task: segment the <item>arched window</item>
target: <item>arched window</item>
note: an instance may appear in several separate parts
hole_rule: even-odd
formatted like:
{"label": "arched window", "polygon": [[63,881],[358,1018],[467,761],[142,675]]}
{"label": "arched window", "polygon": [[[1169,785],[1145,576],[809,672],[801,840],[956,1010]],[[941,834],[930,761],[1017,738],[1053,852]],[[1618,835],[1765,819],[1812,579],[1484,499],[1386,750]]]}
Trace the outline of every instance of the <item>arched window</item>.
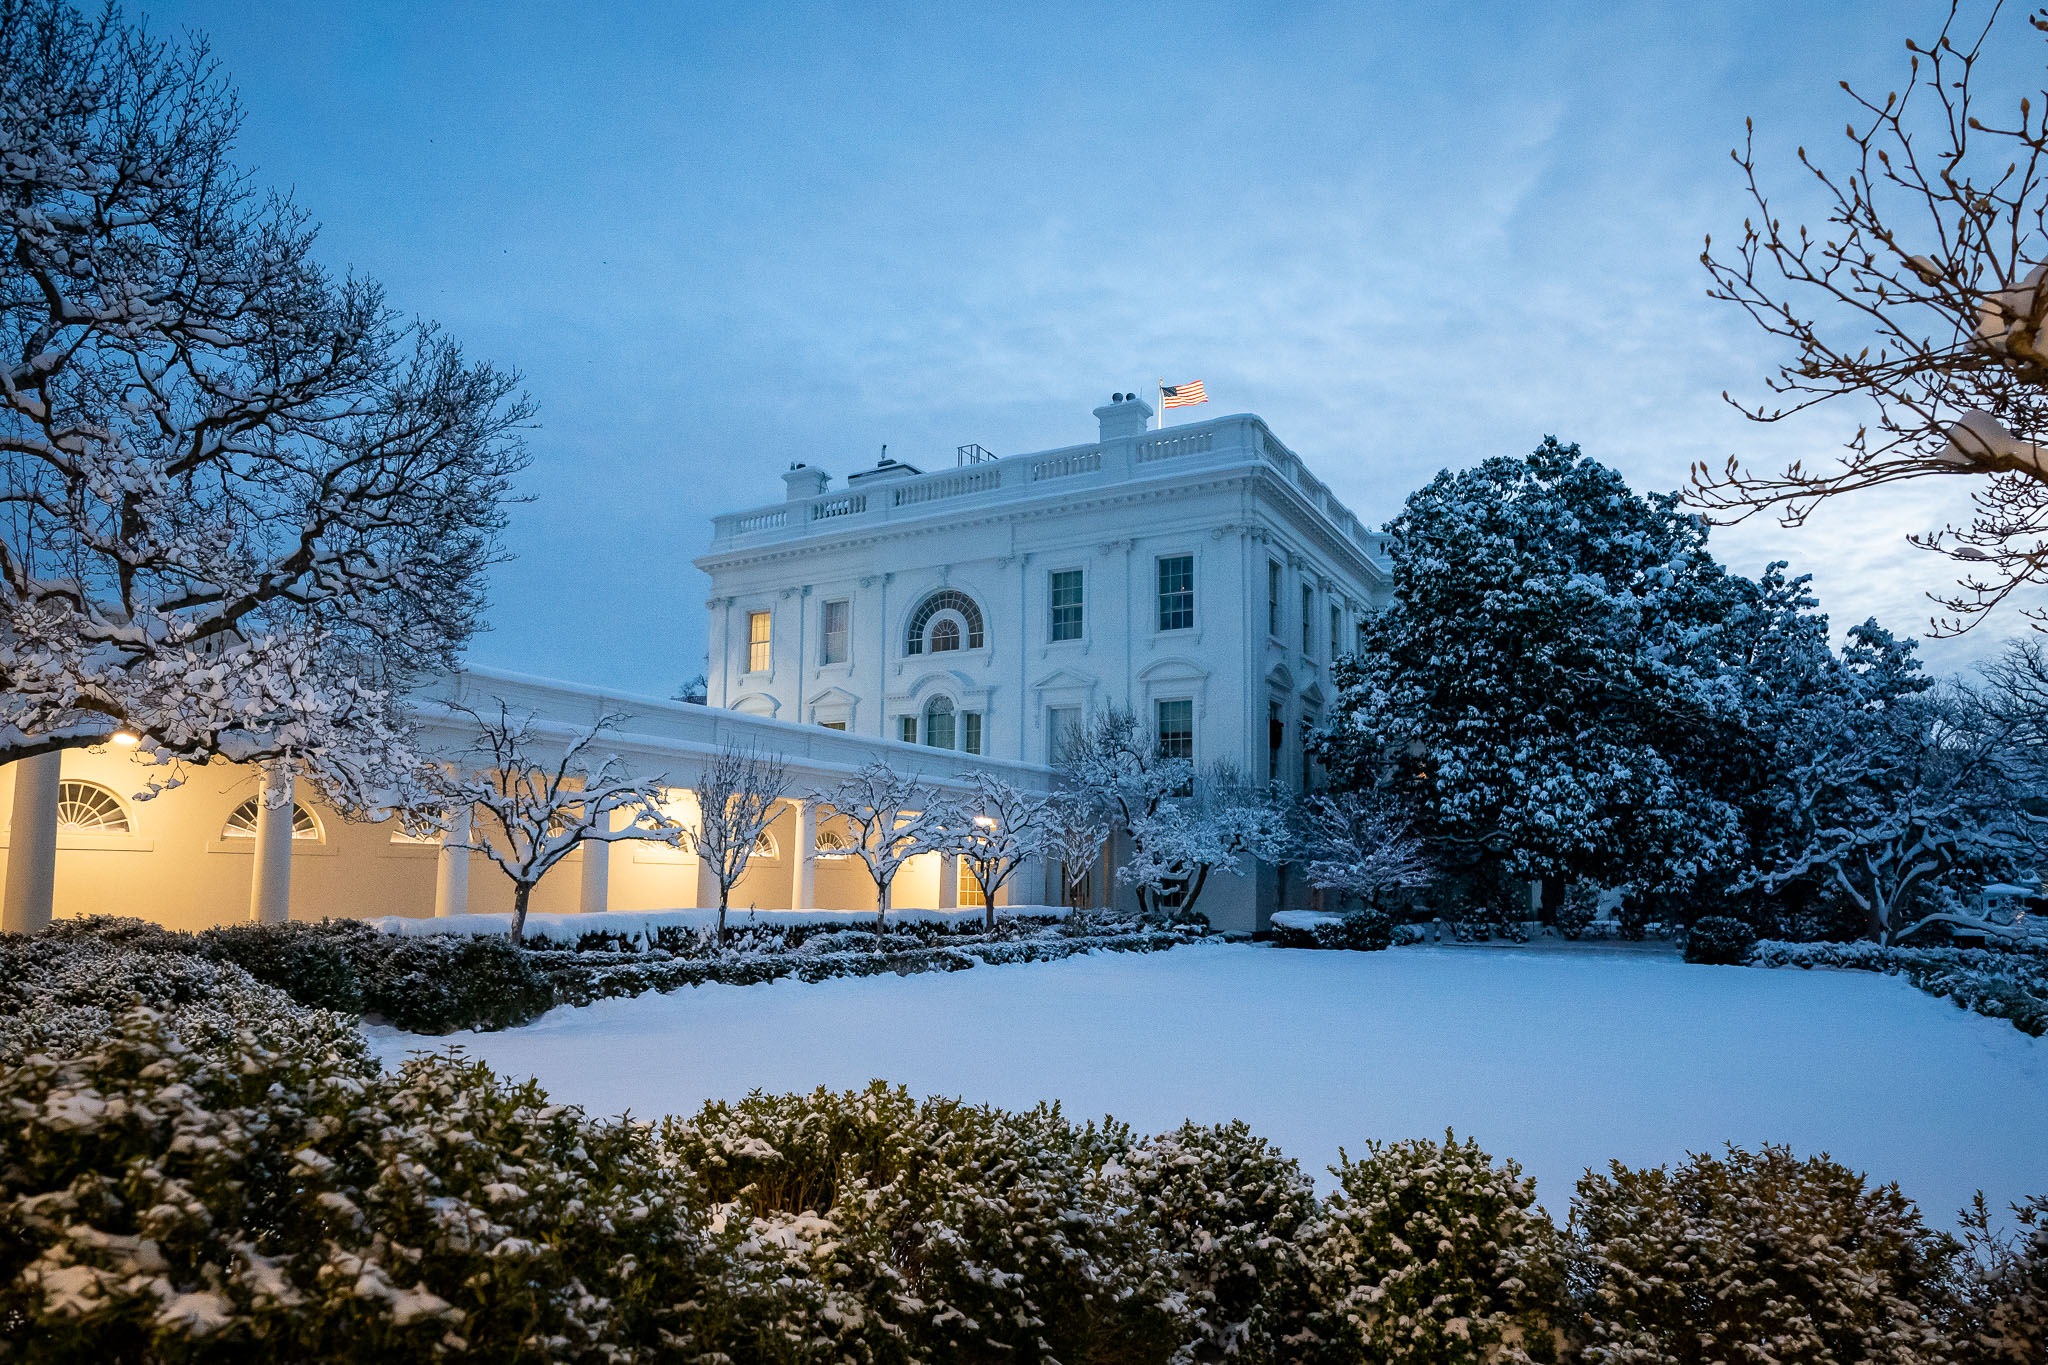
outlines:
{"label": "arched window", "polygon": [[[256,833],[260,797],[251,797],[235,809],[221,832],[224,839],[253,838]],[[292,809],[292,839],[297,840],[320,840],[321,833],[317,819],[302,805],[294,803]]]}
{"label": "arched window", "polygon": [[95,783],[68,779],[60,781],[58,799],[58,829],[64,832],[104,835],[125,835],[132,833],[132,823],[124,803],[112,791]]}
{"label": "arched window", "polygon": [[834,829],[819,829],[816,834],[814,848],[816,857],[820,859],[852,857],[852,850],[845,836]]}
{"label": "arched window", "polygon": [[778,847],[772,835],[764,830],[757,838],[753,846],[750,856],[773,860],[778,857]]}
{"label": "arched window", "polygon": [[961,634],[959,623],[950,616],[943,616],[932,623],[929,629],[929,638],[930,650],[934,653],[955,651],[960,648]]}
{"label": "arched window", "polygon": [[[984,620],[979,606],[965,593],[952,589],[943,589],[928,596],[911,615],[906,633],[905,653],[911,655],[963,648],[980,649],[984,644]],[[941,631],[950,626],[951,643],[941,643]],[[963,626],[965,638],[964,647],[960,641]]]}
{"label": "arched window", "polygon": [[925,742],[928,746],[949,749],[956,748],[956,714],[952,701],[942,696],[933,698],[927,705],[925,712]]}

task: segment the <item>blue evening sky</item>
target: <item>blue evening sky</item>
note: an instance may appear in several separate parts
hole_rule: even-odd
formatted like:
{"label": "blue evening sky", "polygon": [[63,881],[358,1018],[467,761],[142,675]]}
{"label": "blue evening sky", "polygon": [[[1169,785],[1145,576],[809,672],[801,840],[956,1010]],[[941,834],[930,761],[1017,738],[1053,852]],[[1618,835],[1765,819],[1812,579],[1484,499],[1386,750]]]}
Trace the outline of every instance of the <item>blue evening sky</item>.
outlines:
{"label": "blue evening sky", "polygon": [[[781,499],[780,471],[798,457],[843,475],[880,449],[931,469],[969,440],[1006,454],[1093,439],[1091,409],[1115,390],[1201,378],[1215,401],[1188,414],[1259,413],[1373,525],[1437,470],[1528,450],[1547,433],[1578,442],[1643,488],[1678,487],[1691,460],[1827,458],[1864,414],[1846,407],[1793,429],[1752,427],[1720,402],[1722,389],[1753,395],[1774,350],[1737,311],[1704,299],[1701,236],[1735,237],[1746,208],[1728,152],[1753,114],[1774,180],[1796,192],[1792,146],[1838,147],[1848,110],[1841,77],[1884,90],[1904,80],[1903,38],[1939,22],[1933,4],[1494,4],[850,5],[303,3],[137,0],[157,30],[202,29],[239,85],[248,115],[241,155],[323,222],[323,258],[383,280],[395,305],[446,325],[473,352],[522,371],[542,413],[490,616],[474,661],[662,694],[703,666],[706,579],[693,568],[714,513]],[[1945,566],[1902,540],[1961,508],[1961,480],[1840,504],[1797,532],[1755,525],[1715,533],[1722,559],[1749,574],[1776,557],[1810,573],[1837,627],[1874,613],[1899,630],[1923,629]],[[2011,611],[1976,636],[1928,648],[1937,665],[1960,666],[2024,625]],[[2038,42],[2014,10],[2004,28],[2015,81],[2037,66]]]}

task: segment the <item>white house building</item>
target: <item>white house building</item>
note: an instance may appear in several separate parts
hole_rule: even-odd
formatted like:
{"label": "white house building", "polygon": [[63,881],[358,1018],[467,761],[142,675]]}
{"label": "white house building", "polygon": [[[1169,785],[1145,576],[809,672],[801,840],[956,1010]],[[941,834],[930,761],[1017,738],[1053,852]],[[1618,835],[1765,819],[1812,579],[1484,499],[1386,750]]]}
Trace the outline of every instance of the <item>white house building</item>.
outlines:
{"label": "white house building", "polygon": [[[643,774],[666,774],[677,819],[694,822],[694,784],[712,755],[737,746],[773,753],[787,763],[793,786],[733,902],[740,906],[872,911],[875,894],[856,864],[835,854],[833,817],[813,795],[877,758],[951,793],[982,767],[1030,790],[1050,791],[1059,738],[1095,710],[1128,704],[1168,750],[1203,764],[1225,759],[1259,780],[1306,781],[1301,740],[1332,700],[1331,663],[1389,591],[1381,544],[1254,415],[1148,430],[1149,405],[1121,393],[1098,410],[1098,442],[1002,459],[966,446],[953,467],[929,473],[888,460],[831,488],[828,474],[802,463],[788,470],[784,502],[716,518],[711,550],[697,562],[712,578],[710,705],[633,697],[595,686],[475,669],[440,679],[416,698],[426,748],[460,762],[474,728],[451,704],[502,701],[564,737],[606,714],[626,718],[607,744]],[[56,915],[139,914],[185,930],[235,921],[394,914],[426,916],[508,908],[511,888],[479,854],[340,818],[308,790],[273,805],[257,799],[276,775],[223,761],[191,766],[182,785],[143,801],[152,772],[131,751],[108,745],[0,765],[0,929],[31,930]],[[584,848],[539,883],[535,910],[595,912],[715,904],[705,870],[688,850],[622,842]],[[1226,931],[1262,930],[1279,899],[1273,868],[1211,880],[1198,907]],[[925,854],[897,882],[896,906],[948,908],[970,900],[955,858]],[[1057,898],[1057,871],[1029,866],[1006,891],[1026,902]]]}
{"label": "white house building", "polygon": [[[1382,537],[1369,531],[1254,414],[1151,429],[1152,408],[1134,395],[1118,394],[1096,411],[1100,438],[1088,444],[1003,457],[962,446],[951,467],[928,471],[887,458],[832,487],[832,475],[806,462],[788,468],[784,501],[715,518],[712,548],[695,562],[711,577],[709,703],[750,714],[1022,763],[1049,764],[1067,730],[1101,707],[1127,705],[1155,730],[1162,748],[1202,764],[1226,760],[1259,781],[1308,782],[1304,741],[1335,696],[1330,668],[1391,590]],[[1206,891],[1202,907],[1221,928],[1260,929],[1275,905],[1268,872]]]}

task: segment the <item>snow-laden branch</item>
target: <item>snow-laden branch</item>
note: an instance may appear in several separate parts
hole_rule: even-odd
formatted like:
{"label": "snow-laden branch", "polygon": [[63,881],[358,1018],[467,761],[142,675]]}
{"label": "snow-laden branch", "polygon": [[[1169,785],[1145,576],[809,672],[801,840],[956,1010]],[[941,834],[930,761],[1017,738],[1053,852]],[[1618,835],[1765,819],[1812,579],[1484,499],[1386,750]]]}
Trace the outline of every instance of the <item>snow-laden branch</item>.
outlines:
{"label": "snow-laden branch", "polygon": [[906,861],[922,853],[952,849],[958,828],[968,820],[951,808],[938,791],[913,775],[902,774],[878,760],[872,761],[828,791],[814,791],[810,797],[824,806],[850,837],[849,852],[859,858],[875,886],[877,899],[876,936],[884,933],[892,883]]}
{"label": "snow-laden branch", "polygon": [[[729,899],[775,817],[778,803],[787,795],[790,785],[787,769],[781,761],[751,748],[743,750],[724,749],[702,770],[697,789],[699,820],[687,840],[718,885],[718,938],[724,943]],[[796,857],[806,856],[810,850],[796,850]]]}

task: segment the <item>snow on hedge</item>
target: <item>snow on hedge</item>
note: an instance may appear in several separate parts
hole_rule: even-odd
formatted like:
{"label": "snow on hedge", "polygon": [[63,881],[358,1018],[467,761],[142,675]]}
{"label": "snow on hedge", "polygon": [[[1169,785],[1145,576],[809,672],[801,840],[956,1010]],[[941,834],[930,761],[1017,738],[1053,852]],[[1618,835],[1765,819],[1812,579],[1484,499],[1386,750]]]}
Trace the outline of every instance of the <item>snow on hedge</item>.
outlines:
{"label": "snow on hedge", "polygon": [[[672,928],[709,931],[717,926],[718,911],[714,908],[645,911],[611,911],[589,914],[529,914],[523,936],[528,941],[573,945],[585,934],[599,931],[624,935],[645,948],[659,929]],[[513,918],[509,912],[424,918],[393,915],[369,918],[366,923],[383,933],[408,936],[442,934],[507,935]],[[751,925],[873,928],[868,912],[817,909],[730,911],[729,922],[735,930]],[[970,929],[983,923],[984,909],[969,908],[952,910],[910,909],[888,911],[889,922],[938,924]],[[1000,917],[1052,921],[1065,918],[1069,912],[1065,907],[1032,905],[1001,907]]]}

